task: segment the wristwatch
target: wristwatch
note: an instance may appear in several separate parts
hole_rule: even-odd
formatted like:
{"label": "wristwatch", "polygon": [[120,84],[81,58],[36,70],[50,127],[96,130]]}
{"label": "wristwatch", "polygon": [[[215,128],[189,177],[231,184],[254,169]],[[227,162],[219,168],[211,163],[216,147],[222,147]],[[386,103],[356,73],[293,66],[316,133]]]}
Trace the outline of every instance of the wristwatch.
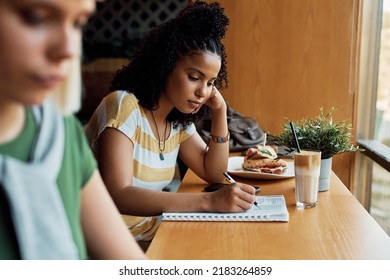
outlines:
{"label": "wristwatch", "polygon": [[212,134],[211,133],[211,138],[213,142],[218,143],[225,143],[229,141],[230,137],[230,132],[227,132],[229,133],[225,136],[227,137],[219,137]]}

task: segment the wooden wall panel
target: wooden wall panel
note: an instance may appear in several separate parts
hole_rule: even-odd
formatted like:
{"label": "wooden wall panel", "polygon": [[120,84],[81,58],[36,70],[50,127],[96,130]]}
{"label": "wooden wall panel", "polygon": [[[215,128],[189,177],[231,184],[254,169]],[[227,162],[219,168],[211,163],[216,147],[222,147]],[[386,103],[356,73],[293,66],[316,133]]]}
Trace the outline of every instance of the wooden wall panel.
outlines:
{"label": "wooden wall panel", "polygon": [[[339,109],[334,114],[334,121],[346,119],[354,125],[357,79],[356,56],[358,21],[358,0],[220,0],[221,5],[224,6],[231,23],[225,41],[228,58],[229,86],[223,93],[230,105],[241,113],[254,117],[264,129],[274,133],[279,133],[286,117],[294,121],[319,114],[320,105],[326,110],[333,106]],[[350,172],[353,154],[336,156],[333,161],[333,169],[346,185],[350,185]]]}
{"label": "wooden wall panel", "polygon": [[[233,108],[246,115],[254,117],[264,129],[273,133],[279,133],[286,117],[295,121],[318,114],[320,105],[326,110],[333,106],[339,109],[334,114],[334,121],[347,119],[356,127],[355,118],[357,75],[357,58],[358,8],[360,0],[218,0],[225,9],[231,23],[225,41],[228,58],[229,88],[222,93]],[[353,154],[337,155],[333,161],[333,169],[346,185],[350,186],[351,169]]]}

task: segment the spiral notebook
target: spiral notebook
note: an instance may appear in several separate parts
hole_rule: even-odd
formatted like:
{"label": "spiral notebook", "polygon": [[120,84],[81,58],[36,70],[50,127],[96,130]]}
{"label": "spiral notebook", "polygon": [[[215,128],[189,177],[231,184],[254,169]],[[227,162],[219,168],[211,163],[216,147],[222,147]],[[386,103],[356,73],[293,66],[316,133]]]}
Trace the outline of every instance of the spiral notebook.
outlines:
{"label": "spiral notebook", "polygon": [[287,210],[285,199],[283,195],[272,195],[268,196],[257,196],[257,206],[255,205],[250,209],[244,212],[236,213],[218,213],[196,212],[186,213],[188,212],[167,212],[163,213],[162,218],[163,220],[176,221],[251,221],[255,222],[266,221],[277,221],[288,222],[289,218],[289,214]]}

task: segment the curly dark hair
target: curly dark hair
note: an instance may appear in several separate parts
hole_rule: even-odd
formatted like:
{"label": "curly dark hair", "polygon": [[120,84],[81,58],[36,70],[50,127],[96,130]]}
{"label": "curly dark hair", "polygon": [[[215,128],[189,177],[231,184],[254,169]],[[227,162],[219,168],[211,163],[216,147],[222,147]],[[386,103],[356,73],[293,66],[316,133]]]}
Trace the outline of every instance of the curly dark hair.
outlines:
{"label": "curly dark hair", "polygon": [[[221,59],[221,68],[214,84],[218,89],[227,88],[228,83],[227,76],[226,55],[224,46],[221,41],[225,35],[229,19],[224,13],[224,9],[217,2],[208,4],[202,1],[191,2],[185,9],[180,12],[178,16],[158,26],[151,30],[141,43],[137,51],[129,60],[129,64],[118,70],[110,86],[110,91],[121,90],[125,90],[134,94],[139,101],[139,104],[149,110],[155,110],[159,106],[158,102],[169,76],[175,68],[177,60],[181,57],[196,51],[202,52],[207,51],[218,55]],[[169,114],[167,118],[175,124],[181,123],[185,126],[194,121],[200,119],[207,114],[209,110],[207,106],[203,106],[196,114],[185,114],[174,108]]]}

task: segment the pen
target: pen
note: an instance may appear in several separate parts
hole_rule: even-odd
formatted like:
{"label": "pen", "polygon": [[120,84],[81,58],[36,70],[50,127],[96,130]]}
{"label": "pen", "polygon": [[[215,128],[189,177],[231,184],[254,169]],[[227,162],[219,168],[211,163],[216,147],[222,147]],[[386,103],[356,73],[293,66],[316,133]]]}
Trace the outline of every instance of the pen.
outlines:
{"label": "pen", "polygon": [[230,183],[232,184],[235,183],[237,182],[226,172],[224,172],[223,174],[225,177],[229,182]]}
{"label": "pen", "polygon": [[[226,177],[225,178],[232,184],[237,182],[226,172],[225,172],[222,174]],[[261,208],[258,204],[256,200],[254,203],[255,207],[256,205],[260,210]]]}

